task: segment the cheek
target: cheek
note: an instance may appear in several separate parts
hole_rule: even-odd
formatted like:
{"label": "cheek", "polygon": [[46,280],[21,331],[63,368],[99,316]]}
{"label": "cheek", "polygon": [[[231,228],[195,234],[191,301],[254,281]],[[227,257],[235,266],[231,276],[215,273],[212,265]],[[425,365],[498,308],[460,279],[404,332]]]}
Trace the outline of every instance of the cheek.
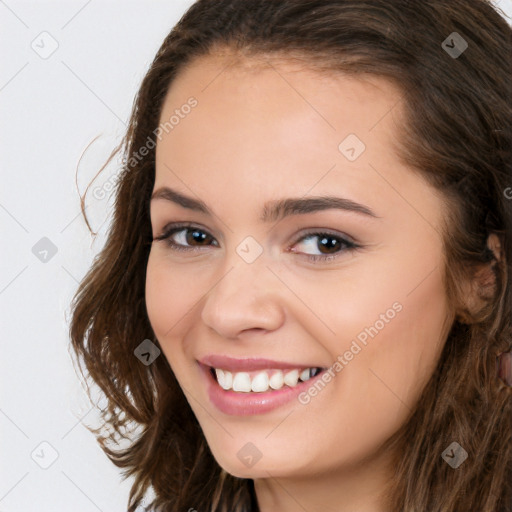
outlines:
{"label": "cheek", "polygon": [[[361,414],[369,420],[376,417],[383,430],[392,432],[403,422],[414,407],[434,369],[443,348],[449,324],[448,309],[440,272],[437,270],[414,291],[405,293],[387,294],[388,301],[379,301],[382,307],[374,310],[371,318],[366,315],[359,326],[353,325],[354,331],[357,327],[365,343],[359,343],[361,351],[344,370],[347,383],[346,393],[350,396],[357,397]],[[386,314],[386,310],[394,301],[400,305],[392,314]]]}
{"label": "cheek", "polygon": [[194,305],[204,292],[199,283],[187,272],[181,269],[178,271],[169,264],[162,255],[153,249],[149,256],[146,275],[146,306],[149,319],[156,336],[163,346],[171,339],[178,339],[182,334],[186,326],[190,321],[189,315]]}
{"label": "cheek", "polygon": [[[442,327],[446,316],[446,306],[440,280],[436,276],[429,284],[409,295],[385,295],[389,300],[375,301],[351,320],[344,316],[345,323],[338,323],[339,332],[344,327],[351,331],[332,352],[334,357],[345,353],[354,339],[361,349],[346,364],[335,379],[333,391],[336,398],[328,408],[321,398],[309,405],[311,417],[324,417],[321,427],[326,440],[338,438],[343,440],[343,457],[347,460],[356,460],[371,453],[385,440],[395,433],[406,420],[418,399],[437,362],[446,335]],[[403,306],[388,323],[378,323],[379,315],[386,312],[396,299]],[[332,442],[325,442],[320,445],[316,444],[326,461],[332,459]],[[366,344],[359,341],[356,336],[361,333],[367,333]],[[331,419],[325,420],[326,410],[330,409]]]}
{"label": "cheek", "polygon": [[401,300],[403,308],[388,333],[383,337],[379,352],[374,354],[372,363],[375,371],[381,378],[400,398],[408,406],[412,408],[419,397],[424,386],[432,374],[438,361],[451,324],[449,310],[440,273],[437,269],[422,285]]}

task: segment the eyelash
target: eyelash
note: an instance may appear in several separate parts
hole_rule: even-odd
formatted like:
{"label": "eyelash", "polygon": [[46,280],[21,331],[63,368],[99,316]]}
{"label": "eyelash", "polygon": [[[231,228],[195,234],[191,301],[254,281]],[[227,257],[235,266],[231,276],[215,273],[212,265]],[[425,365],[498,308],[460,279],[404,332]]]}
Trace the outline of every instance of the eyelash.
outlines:
{"label": "eyelash", "polygon": [[[338,235],[332,233],[321,231],[312,231],[304,234],[298,239],[297,239],[293,245],[310,238],[325,236],[335,239],[342,243],[345,247],[341,249],[335,254],[321,255],[311,255],[299,253],[311,261],[315,262],[320,261],[331,261],[337,258],[343,253],[347,251],[352,251],[361,247],[361,246]],[[209,236],[208,232],[197,226],[190,224],[175,224],[165,228],[163,233],[159,236],[153,238],[153,241],[163,241],[174,251],[193,251],[197,248],[184,246],[176,243],[171,240],[171,236],[178,232],[187,230],[192,231],[197,231],[205,233]]]}

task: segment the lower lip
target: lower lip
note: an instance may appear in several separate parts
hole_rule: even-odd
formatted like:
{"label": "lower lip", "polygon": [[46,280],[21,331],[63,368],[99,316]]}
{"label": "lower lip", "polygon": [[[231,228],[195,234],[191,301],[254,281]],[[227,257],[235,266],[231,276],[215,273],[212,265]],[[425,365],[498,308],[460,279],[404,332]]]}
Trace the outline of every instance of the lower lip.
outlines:
{"label": "lower lip", "polygon": [[323,374],[322,372],[305,382],[299,382],[295,387],[284,386],[280,390],[276,390],[264,392],[238,392],[222,389],[211,373],[209,367],[199,363],[199,366],[206,380],[208,394],[211,402],[222,412],[229,415],[242,416],[256,415],[266,413],[271,411],[290,402],[302,392],[309,388],[313,382]]}

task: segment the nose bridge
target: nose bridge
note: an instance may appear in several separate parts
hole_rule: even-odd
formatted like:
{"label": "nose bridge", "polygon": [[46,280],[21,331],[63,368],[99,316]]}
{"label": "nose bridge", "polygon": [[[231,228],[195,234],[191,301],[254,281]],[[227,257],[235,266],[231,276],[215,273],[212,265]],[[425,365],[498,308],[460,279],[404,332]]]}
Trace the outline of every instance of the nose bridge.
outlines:
{"label": "nose bridge", "polygon": [[241,243],[231,255],[226,258],[221,274],[215,281],[206,295],[201,315],[203,322],[211,327],[224,337],[235,337],[243,330],[256,328],[270,330],[277,328],[283,319],[282,301],[278,297],[278,281],[267,266],[269,262],[262,252],[255,257],[255,246],[248,240],[247,244]]}
{"label": "nose bridge", "polygon": [[268,250],[264,249],[263,244],[258,241],[254,237],[249,235],[244,237],[237,245],[228,245],[226,253],[222,273],[215,287],[217,289],[216,293],[228,296],[233,296],[240,292],[240,300],[250,295],[254,297],[260,293],[268,293],[273,286],[272,279],[273,275],[267,266],[271,264]]}

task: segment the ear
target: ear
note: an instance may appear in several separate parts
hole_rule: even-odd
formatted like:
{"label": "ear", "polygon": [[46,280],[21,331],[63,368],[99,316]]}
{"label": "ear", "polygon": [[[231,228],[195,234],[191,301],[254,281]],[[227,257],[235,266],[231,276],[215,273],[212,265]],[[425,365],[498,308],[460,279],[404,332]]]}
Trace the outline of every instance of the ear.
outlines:
{"label": "ear", "polygon": [[487,246],[494,254],[495,258],[497,261],[501,261],[501,245],[499,237],[494,233],[491,233],[488,238],[487,241]]}
{"label": "ear", "polygon": [[495,267],[502,257],[501,245],[499,237],[495,233],[491,233],[487,240],[487,246],[493,253],[494,259],[488,263],[480,264],[473,270],[473,273],[468,282],[463,285],[464,291],[463,303],[457,314],[457,318],[463,323],[471,324],[480,321],[483,313],[485,313],[486,306],[496,293],[496,280]]}

